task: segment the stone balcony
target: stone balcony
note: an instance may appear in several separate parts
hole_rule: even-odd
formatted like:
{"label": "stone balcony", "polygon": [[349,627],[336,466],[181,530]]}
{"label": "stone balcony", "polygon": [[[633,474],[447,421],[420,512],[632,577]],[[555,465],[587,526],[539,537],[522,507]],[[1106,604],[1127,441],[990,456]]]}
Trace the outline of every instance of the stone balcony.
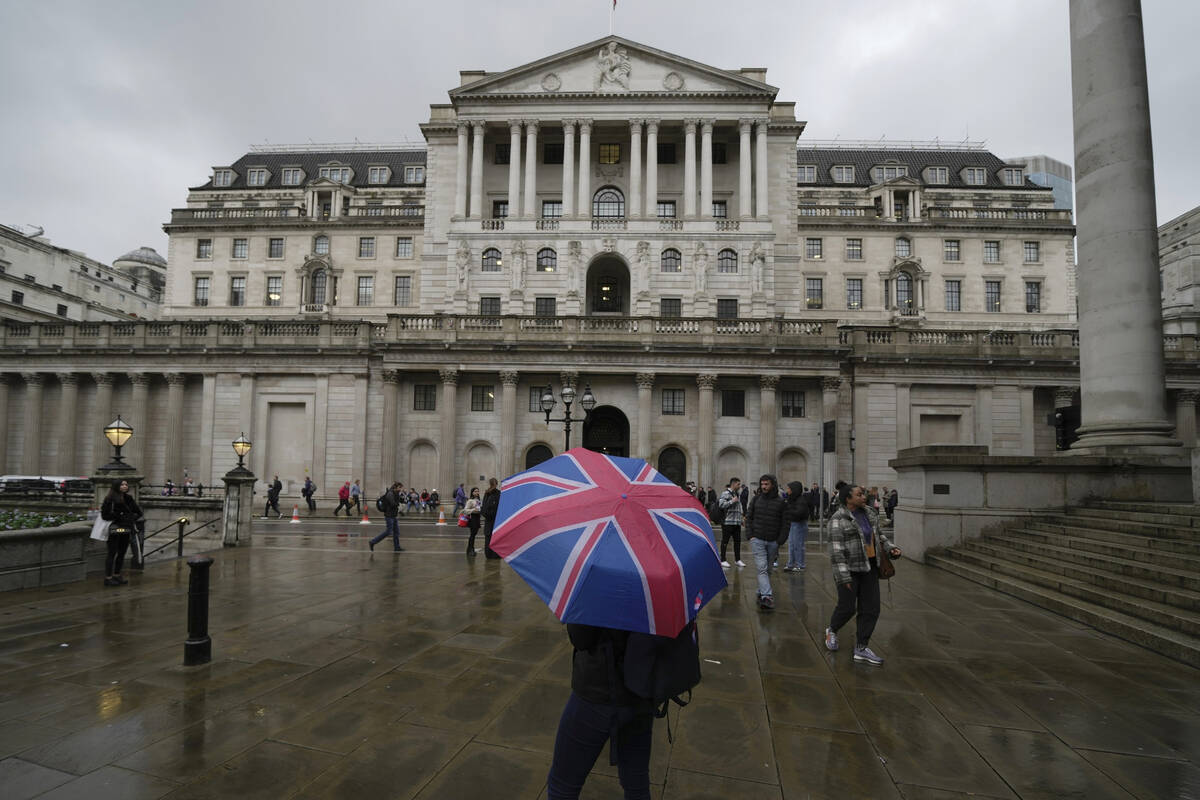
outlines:
{"label": "stone balcony", "polygon": [[1068,209],[1043,209],[998,207],[976,208],[958,208],[925,206],[919,219],[911,219],[904,215],[888,217],[879,214],[874,206],[866,205],[847,206],[839,205],[801,205],[797,208],[801,224],[805,226],[820,225],[873,225],[893,223],[899,225],[944,225],[977,224],[982,226],[1041,227],[1047,226],[1072,230],[1074,224],[1072,211]]}
{"label": "stone balcony", "polygon": [[727,218],[708,219],[652,218],[605,218],[573,217],[569,218],[517,218],[455,219],[451,223],[450,235],[474,234],[482,232],[500,232],[513,235],[534,235],[547,231],[554,231],[562,235],[581,235],[599,233],[616,233],[647,237],[659,236],[666,233],[685,233],[709,235],[716,233],[773,234],[772,222],[766,220]]}
{"label": "stone balcony", "polygon": [[300,207],[204,208],[173,209],[171,220],[164,228],[169,232],[172,228],[185,227],[211,227],[215,225],[230,227],[294,226],[310,224],[333,225],[341,224],[357,226],[368,225],[422,225],[424,221],[424,207],[420,205],[388,205],[384,206],[352,206],[346,214],[309,216]]}

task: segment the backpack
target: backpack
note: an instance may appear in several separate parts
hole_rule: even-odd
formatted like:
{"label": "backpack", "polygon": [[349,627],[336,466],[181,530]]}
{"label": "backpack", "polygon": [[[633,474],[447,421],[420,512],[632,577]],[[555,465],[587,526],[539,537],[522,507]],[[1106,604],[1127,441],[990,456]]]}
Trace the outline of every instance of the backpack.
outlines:
{"label": "backpack", "polygon": [[[656,718],[664,717],[671,702],[684,707],[691,701],[691,691],[701,680],[697,627],[693,619],[675,638],[635,632],[630,634],[626,646],[623,665],[625,687],[638,696],[648,699],[654,704]],[[689,696],[686,701],[680,697],[685,693]]]}
{"label": "backpack", "polygon": [[385,512],[385,508],[383,502],[387,492],[379,496],[376,501],[376,506],[377,510],[381,512]]}

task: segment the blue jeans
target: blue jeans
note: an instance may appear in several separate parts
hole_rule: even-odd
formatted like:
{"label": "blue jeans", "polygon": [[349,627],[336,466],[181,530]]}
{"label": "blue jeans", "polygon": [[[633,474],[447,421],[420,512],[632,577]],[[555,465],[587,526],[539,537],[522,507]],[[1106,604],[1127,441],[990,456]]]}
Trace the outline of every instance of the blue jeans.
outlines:
{"label": "blue jeans", "polygon": [[750,541],[750,545],[757,569],[758,593],[761,597],[769,597],[773,595],[769,574],[772,564],[778,559],[778,541],[766,541],[753,537]]}
{"label": "blue jeans", "polygon": [[616,759],[621,784],[626,800],[646,800],[650,798],[649,764],[651,751],[653,717],[647,713],[636,713],[629,707],[598,704],[585,700],[572,692],[565,706],[559,723],[552,762],[547,781],[547,800],[573,800],[578,798],[586,779],[615,727],[617,734]]}
{"label": "blue jeans", "polygon": [[788,562],[786,566],[806,568],[806,541],[808,526],[808,522],[791,522],[788,545]]}
{"label": "blue jeans", "polygon": [[385,531],[370,540],[372,546],[376,545],[390,534],[392,537],[395,551],[400,549],[399,536],[399,527],[397,517],[392,516],[390,517],[385,517]]}

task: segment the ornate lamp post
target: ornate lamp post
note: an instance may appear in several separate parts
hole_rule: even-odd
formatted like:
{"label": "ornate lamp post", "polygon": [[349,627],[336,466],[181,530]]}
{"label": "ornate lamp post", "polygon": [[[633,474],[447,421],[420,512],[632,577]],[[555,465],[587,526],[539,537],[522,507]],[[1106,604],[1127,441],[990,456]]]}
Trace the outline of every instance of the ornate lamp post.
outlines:
{"label": "ornate lamp post", "polygon": [[226,485],[223,516],[223,545],[228,546],[251,545],[252,531],[251,519],[253,500],[253,487],[257,477],[244,465],[244,458],[251,450],[252,444],[242,432],[231,444],[234,451],[238,457],[238,464],[221,478]]}
{"label": "ornate lamp post", "polygon": [[[579,418],[572,417],[571,408],[576,399],[576,390],[571,386],[564,386],[559,394],[564,404],[564,417],[555,419],[551,419],[551,413],[556,404],[551,385],[547,385],[542,395],[540,402],[541,407],[545,414],[546,423],[555,422],[560,422],[564,423],[565,443],[564,450],[570,450],[570,443],[571,423]],[[584,415],[581,421],[586,421],[589,414],[596,404],[596,400],[590,389],[590,384],[586,384],[582,397],[578,400],[584,411]]]}
{"label": "ornate lamp post", "polygon": [[247,472],[243,459],[250,451],[252,447],[252,443],[246,439],[243,431],[237,439],[232,442],[232,446],[239,459],[235,471]]}
{"label": "ornate lamp post", "polygon": [[121,453],[121,448],[133,436],[133,429],[118,416],[114,421],[104,428],[104,434],[114,448],[113,461],[101,469],[108,471],[122,471],[127,470],[131,471],[135,468],[124,462]]}

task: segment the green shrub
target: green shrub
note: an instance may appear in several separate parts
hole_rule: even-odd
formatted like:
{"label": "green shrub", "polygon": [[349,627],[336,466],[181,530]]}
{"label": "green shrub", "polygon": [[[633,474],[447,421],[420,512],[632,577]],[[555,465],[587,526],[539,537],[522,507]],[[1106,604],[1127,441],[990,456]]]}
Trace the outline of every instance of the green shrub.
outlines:
{"label": "green shrub", "polygon": [[13,510],[0,510],[0,530],[16,530],[47,527],[56,527],[66,523],[86,520],[86,515],[82,513],[72,512],[49,513],[38,511],[23,512],[19,509]]}

